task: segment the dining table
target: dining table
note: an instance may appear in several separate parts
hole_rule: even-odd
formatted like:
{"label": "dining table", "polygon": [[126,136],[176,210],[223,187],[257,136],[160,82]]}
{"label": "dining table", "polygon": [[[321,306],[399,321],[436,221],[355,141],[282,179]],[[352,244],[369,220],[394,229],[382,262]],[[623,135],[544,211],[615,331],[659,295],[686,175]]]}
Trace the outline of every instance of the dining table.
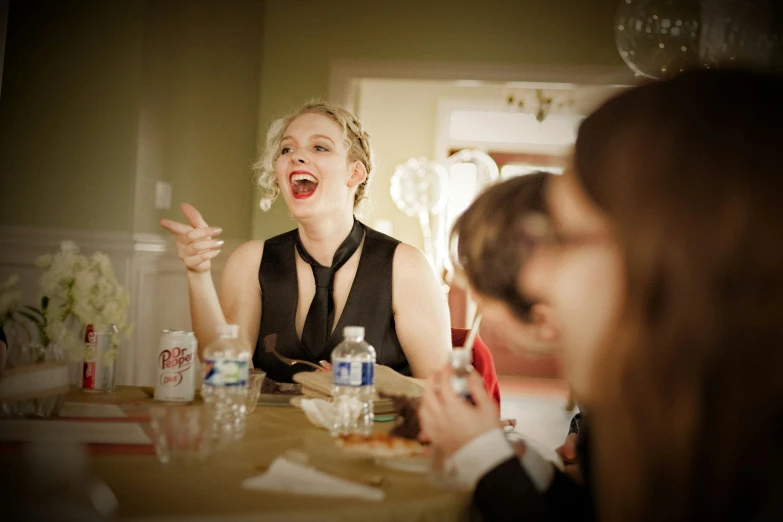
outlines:
{"label": "dining table", "polygon": [[[465,521],[478,519],[468,492],[439,488],[429,482],[425,473],[394,469],[379,465],[375,459],[349,453],[338,447],[328,431],[313,424],[300,408],[286,404],[270,405],[260,404],[247,416],[245,437],[214,452],[203,462],[172,462],[164,464],[156,457],[149,413],[150,407],[161,403],[148,396],[140,387],[118,386],[112,393],[90,394],[73,387],[66,398],[66,404],[74,406],[113,405],[122,416],[98,419],[78,418],[72,422],[95,420],[104,423],[133,423],[149,436],[150,444],[87,444],[87,472],[110,488],[118,502],[114,515],[121,520],[148,521],[179,520],[230,521]],[[306,456],[308,465],[333,476],[358,482],[371,476],[385,494],[383,500],[371,500],[244,489],[241,484],[247,479],[264,473],[276,458],[292,452]],[[375,422],[373,430],[382,432],[391,429],[393,422]],[[57,419],[44,422],[61,422]]]}

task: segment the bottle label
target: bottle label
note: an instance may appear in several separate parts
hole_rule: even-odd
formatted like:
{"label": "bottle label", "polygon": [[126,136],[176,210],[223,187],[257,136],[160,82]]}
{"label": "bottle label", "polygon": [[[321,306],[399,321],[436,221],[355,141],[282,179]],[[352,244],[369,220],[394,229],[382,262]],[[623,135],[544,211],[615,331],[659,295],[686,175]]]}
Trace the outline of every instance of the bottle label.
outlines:
{"label": "bottle label", "polygon": [[235,360],[229,359],[206,359],[204,362],[204,385],[215,386],[247,386],[249,378],[249,366],[248,361]]}
{"label": "bottle label", "polygon": [[470,398],[471,396],[467,379],[467,375],[452,375],[450,379],[450,384],[453,391],[459,396],[466,398]]}
{"label": "bottle label", "polygon": [[340,386],[367,386],[374,385],[374,364],[371,362],[350,361],[338,360],[333,362],[333,384]]}

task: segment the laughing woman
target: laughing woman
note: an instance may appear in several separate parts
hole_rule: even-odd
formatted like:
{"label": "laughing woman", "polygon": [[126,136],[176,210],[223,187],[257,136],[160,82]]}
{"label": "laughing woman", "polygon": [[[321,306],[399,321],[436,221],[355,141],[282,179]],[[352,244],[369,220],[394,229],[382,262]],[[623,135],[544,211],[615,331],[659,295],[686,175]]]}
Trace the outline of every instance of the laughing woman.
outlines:
{"label": "laughing woman", "polygon": [[177,235],[178,254],[187,267],[193,328],[201,346],[213,340],[217,326],[228,323],[240,324],[240,337],[249,346],[256,346],[253,362],[275,380],[289,383],[294,372],[307,369],[301,365],[288,367],[264,350],[264,338],[276,333],[276,351],[285,356],[317,363],[327,360],[341,338],[344,325],[365,326],[366,340],[376,348],[377,362],[408,376],[425,377],[442,366],[450,349],[450,330],[447,304],[435,274],[419,250],[369,228],[354,218],[354,208],[364,197],[372,167],[370,138],[350,111],[322,102],[308,103],[292,115],[275,121],[268,130],[265,152],[258,165],[262,209],[267,210],[280,194],[298,225],[294,230],[264,241],[249,241],[235,250],[226,262],[218,295],[211,278],[211,259],[218,255],[222,242],[214,239],[221,229],[208,226],[197,210],[188,204],[181,206],[191,225],[162,219],[162,226]]}

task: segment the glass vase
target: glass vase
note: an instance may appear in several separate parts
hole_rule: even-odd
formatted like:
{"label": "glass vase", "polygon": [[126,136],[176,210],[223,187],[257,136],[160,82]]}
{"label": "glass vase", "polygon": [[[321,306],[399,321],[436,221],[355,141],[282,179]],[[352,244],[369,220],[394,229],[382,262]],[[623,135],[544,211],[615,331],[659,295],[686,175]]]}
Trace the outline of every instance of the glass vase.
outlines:
{"label": "glass vase", "polygon": [[29,417],[48,418],[57,416],[64,402],[68,389],[66,356],[59,344],[53,343],[45,347],[37,343],[16,343],[9,346],[6,364],[0,390],[0,417]]}

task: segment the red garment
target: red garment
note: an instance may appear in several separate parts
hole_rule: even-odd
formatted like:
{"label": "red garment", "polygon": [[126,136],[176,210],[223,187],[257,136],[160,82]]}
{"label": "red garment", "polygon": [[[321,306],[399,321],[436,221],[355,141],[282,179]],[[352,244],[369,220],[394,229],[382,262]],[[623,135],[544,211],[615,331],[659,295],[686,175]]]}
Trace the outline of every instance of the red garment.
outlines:
{"label": "red garment", "polygon": [[[472,352],[472,364],[475,370],[482,376],[487,392],[500,407],[500,390],[495,367],[493,357],[489,349],[479,335],[474,342]],[[467,329],[451,328],[452,347],[462,347],[470,330]]]}

